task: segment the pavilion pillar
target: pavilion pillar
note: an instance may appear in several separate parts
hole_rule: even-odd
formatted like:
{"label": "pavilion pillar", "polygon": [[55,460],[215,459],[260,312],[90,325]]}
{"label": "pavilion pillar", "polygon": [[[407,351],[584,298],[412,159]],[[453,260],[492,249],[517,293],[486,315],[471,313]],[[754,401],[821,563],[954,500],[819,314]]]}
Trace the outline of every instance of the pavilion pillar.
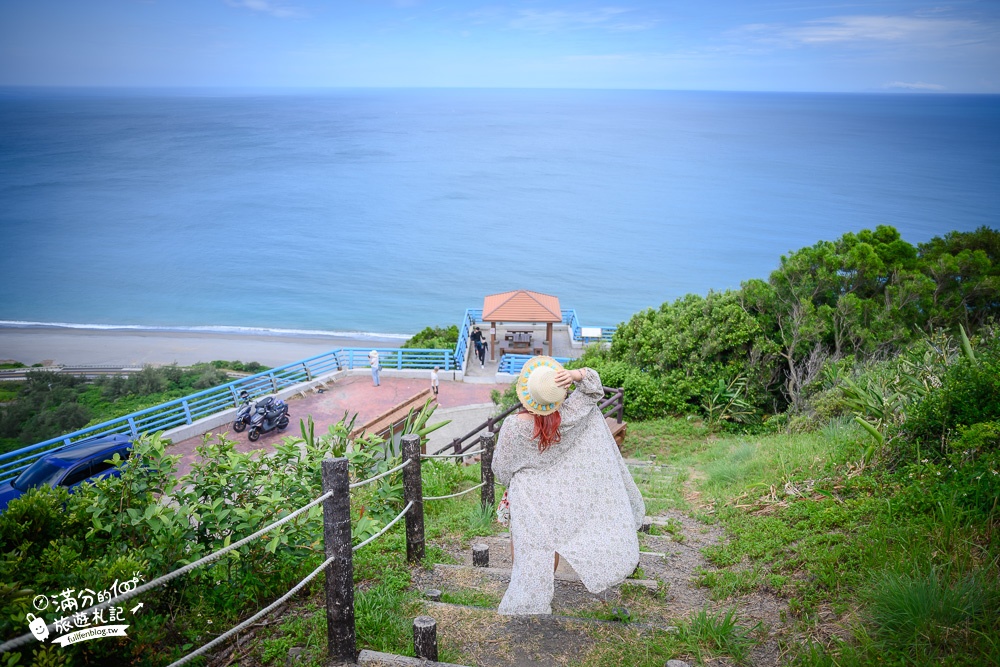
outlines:
{"label": "pavilion pillar", "polygon": [[490,358],[491,362],[495,360],[496,338],[496,329],[497,325],[496,322],[490,322]]}
{"label": "pavilion pillar", "polygon": [[553,323],[549,321],[546,325],[546,335],[548,343],[548,356],[552,357],[553,339]]}

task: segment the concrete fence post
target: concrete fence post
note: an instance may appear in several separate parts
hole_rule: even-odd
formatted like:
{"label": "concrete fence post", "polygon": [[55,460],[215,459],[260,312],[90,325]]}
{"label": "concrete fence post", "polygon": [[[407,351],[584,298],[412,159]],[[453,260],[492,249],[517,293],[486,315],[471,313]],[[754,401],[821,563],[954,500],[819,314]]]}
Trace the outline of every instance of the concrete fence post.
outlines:
{"label": "concrete fence post", "polygon": [[485,484],[481,489],[481,503],[485,511],[492,511],[495,505],[495,496],[494,475],[492,469],[492,463],[494,451],[495,436],[491,434],[488,435],[484,434],[480,436],[480,443],[482,451],[481,456],[481,481]]}
{"label": "concrete fence post", "polygon": [[324,518],[324,539],[326,559],[335,558],[326,568],[325,581],[328,644],[330,657],[337,660],[355,662],[356,655],[352,536],[348,468],[348,460],[344,458],[327,458],[322,461],[322,480],[324,493],[333,492],[332,496],[323,502]]}
{"label": "concrete fence post", "polygon": [[420,437],[415,434],[408,434],[401,437],[402,453],[403,461],[412,461],[409,465],[403,468],[404,503],[414,503],[405,516],[406,526],[407,558],[411,563],[422,560],[425,554],[424,533],[424,519],[422,489],[421,464]]}

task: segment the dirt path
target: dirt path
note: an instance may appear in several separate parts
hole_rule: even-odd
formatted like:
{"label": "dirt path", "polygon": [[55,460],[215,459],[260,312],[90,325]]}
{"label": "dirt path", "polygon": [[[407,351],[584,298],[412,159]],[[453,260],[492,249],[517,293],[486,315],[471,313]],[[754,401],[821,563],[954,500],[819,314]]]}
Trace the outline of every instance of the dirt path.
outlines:
{"label": "dirt path", "polygon": [[[785,630],[781,617],[786,603],[776,596],[758,593],[716,601],[709,598],[709,590],[697,584],[704,573],[716,570],[701,552],[705,547],[721,543],[725,538],[722,528],[704,523],[678,511],[666,511],[652,518],[654,535],[641,535],[640,578],[648,583],[619,586],[600,595],[589,593],[564,561],[557,572],[552,616],[502,617],[494,611],[509,582],[510,563],[507,534],[475,539],[465,544],[454,542],[437,544],[453,557],[457,565],[414,569],[413,585],[416,590],[439,589],[442,593],[442,602],[425,601],[424,612],[438,620],[439,642],[459,652],[468,664],[499,667],[507,665],[572,665],[584,662],[601,638],[615,637],[627,629],[658,629],[666,631],[699,611],[720,612],[735,608],[740,623],[749,628],[761,623],[767,632],[749,654],[749,664],[764,667],[780,664],[779,639]],[[483,542],[490,546],[490,568],[472,568],[471,542]],[[629,623],[619,622],[615,609],[628,611]],[[724,658],[712,664],[729,664]]]}

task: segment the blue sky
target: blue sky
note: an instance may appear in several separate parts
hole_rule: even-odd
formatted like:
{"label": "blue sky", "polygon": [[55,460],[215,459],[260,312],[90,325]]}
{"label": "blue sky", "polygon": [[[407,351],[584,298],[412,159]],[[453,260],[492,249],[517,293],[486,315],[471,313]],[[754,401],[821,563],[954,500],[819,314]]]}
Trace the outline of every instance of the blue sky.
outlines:
{"label": "blue sky", "polygon": [[0,85],[74,86],[427,87],[522,87],[879,92],[1000,93],[1000,1],[935,2],[878,0],[853,2],[739,0],[574,2],[552,0],[493,2],[403,0],[0,0]]}

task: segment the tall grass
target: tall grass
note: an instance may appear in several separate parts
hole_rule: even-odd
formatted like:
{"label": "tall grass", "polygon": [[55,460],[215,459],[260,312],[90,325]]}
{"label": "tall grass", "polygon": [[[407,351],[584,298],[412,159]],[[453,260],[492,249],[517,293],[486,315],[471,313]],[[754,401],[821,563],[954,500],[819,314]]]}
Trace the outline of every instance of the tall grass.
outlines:
{"label": "tall grass", "polygon": [[867,594],[868,608],[867,616],[874,625],[876,642],[885,649],[915,655],[941,656],[960,650],[980,637],[997,636],[997,620],[1000,616],[1000,589],[995,579],[987,577],[980,571],[952,576],[948,571],[932,568],[926,572],[904,573],[889,571],[879,573]]}

